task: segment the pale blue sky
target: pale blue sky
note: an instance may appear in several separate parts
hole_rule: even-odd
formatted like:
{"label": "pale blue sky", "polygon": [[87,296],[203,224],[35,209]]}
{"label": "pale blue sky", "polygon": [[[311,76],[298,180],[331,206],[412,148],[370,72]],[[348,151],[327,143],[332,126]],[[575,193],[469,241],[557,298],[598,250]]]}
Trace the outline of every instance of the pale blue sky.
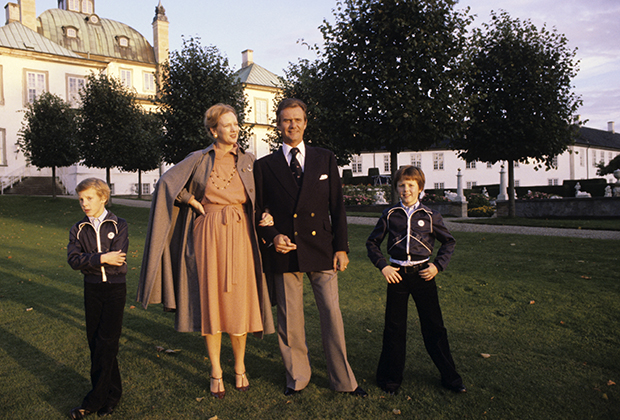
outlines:
{"label": "pale blue sky", "polygon": [[[182,47],[181,35],[199,37],[203,45],[214,45],[228,58],[232,67],[238,69],[241,65],[241,52],[246,49],[254,50],[254,62],[281,76],[290,62],[297,62],[299,58],[313,58],[312,54],[298,40],[305,40],[308,44],[322,43],[322,37],[318,27],[326,19],[333,21],[332,9],[336,6],[336,0],[217,0],[162,0],[170,25],[170,50],[178,50]],[[584,104],[579,112],[582,118],[590,120],[585,126],[607,130],[607,121],[615,121],[620,124],[620,0],[460,0],[457,8],[471,7],[471,12],[477,15],[474,25],[489,21],[490,10],[505,9],[512,17],[531,20],[535,25],[553,27],[568,37],[570,47],[578,47],[577,57],[580,61],[580,71],[574,80],[575,92],[583,97]],[[152,19],[159,0],[95,0],[95,11],[100,17],[113,19],[132,26],[152,42]],[[37,15],[48,9],[57,7],[57,0],[37,0]]]}

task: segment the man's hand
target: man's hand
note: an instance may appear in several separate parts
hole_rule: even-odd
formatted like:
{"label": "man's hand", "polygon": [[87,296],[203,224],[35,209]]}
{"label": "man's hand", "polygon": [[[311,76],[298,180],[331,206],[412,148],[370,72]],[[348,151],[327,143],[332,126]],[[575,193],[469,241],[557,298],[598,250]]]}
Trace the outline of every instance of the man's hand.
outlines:
{"label": "man's hand", "polygon": [[402,278],[398,272],[401,268],[396,268],[392,266],[388,265],[382,269],[381,272],[384,276],[387,282],[391,284],[399,283],[402,279]]}
{"label": "man's hand", "polygon": [[347,253],[344,251],[338,251],[334,254],[333,263],[333,268],[336,272],[336,270],[343,271],[347,268],[349,261]]}
{"label": "man's hand", "polygon": [[420,277],[426,281],[430,281],[431,280],[437,275],[438,271],[437,267],[432,263],[429,263],[429,267],[419,272]]}
{"label": "man's hand", "polygon": [[276,252],[285,254],[297,248],[296,244],[291,241],[289,237],[283,234],[280,234],[273,238],[273,244]]}
{"label": "man's hand", "polygon": [[107,253],[101,255],[100,260],[102,264],[106,264],[114,266],[121,266],[125,263],[126,259],[126,254],[120,250],[118,251],[111,251]]}

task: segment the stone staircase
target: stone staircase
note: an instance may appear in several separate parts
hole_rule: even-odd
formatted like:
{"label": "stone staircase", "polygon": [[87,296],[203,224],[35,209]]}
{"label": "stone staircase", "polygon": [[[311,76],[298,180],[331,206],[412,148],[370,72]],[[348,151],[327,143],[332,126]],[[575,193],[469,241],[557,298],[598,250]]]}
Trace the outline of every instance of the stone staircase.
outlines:
{"label": "stone staircase", "polygon": [[[28,177],[4,191],[4,194],[35,195],[52,195],[52,177]],[[56,195],[66,195],[66,190],[63,185],[56,181]]]}

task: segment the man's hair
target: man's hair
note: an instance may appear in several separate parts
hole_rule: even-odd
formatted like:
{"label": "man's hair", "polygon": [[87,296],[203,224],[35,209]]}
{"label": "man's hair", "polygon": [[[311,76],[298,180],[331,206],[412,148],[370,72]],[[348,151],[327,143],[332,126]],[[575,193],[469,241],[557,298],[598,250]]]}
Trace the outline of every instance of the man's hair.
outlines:
{"label": "man's hair", "polygon": [[425,180],[425,176],[423,171],[419,167],[411,165],[407,165],[409,166],[404,166],[398,169],[394,177],[393,184],[395,189],[401,180],[412,180],[417,182],[418,187],[420,191],[424,190]]}
{"label": "man's hair", "polygon": [[298,107],[302,109],[304,113],[304,119],[307,120],[307,108],[306,104],[302,101],[298,99],[294,98],[289,98],[282,100],[279,104],[276,112],[277,122],[278,124],[280,121],[280,114],[284,109]]}
{"label": "man's hair", "polygon": [[207,130],[208,134],[211,135],[210,129],[216,127],[218,123],[221,116],[227,113],[233,113],[237,118],[237,113],[233,107],[229,105],[221,103],[212,106],[205,112],[204,121],[204,125]]}
{"label": "man's hair", "polygon": [[111,194],[110,189],[106,182],[98,178],[91,177],[93,178],[87,178],[81,181],[76,187],[76,193],[79,193],[90,188],[94,188],[100,198],[104,199],[106,203],[109,203],[110,195]]}

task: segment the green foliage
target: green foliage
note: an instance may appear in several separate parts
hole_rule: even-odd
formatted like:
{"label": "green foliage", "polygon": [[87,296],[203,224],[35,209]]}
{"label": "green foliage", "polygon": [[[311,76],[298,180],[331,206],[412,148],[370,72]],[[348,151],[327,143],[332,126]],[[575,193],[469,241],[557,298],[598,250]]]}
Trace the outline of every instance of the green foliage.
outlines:
{"label": "green foliage", "polygon": [[391,194],[392,190],[390,185],[381,186],[361,185],[343,185],[343,192],[345,205],[351,206],[356,205],[370,205],[375,204],[377,193],[381,191],[386,201],[390,203]]}
{"label": "green foliage", "polygon": [[456,0],[426,0],[408,1],[386,0],[339,0],[334,11],[335,24],[325,21],[320,28],[324,39],[322,50],[317,47],[318,59],[289,66],[284,96],[295,96],[305,101],[309,108],[308,138],[335,151],[341,160],[347,161],[352,153],[385,148],[391,152],[393,170],[397,170],[396,153],[404,149],[421,150],[454,135],[462,118],[458,59],[466,46],[465,27],[471,20],[465,13],[453,10]]}
{"label": "green foliage", "polygon": [[466,198],[468,202],[468,208],[474,208],[479,207],[490,206],[490,202],[489,198],[488,198],[482,194],[478,193],[471,193],[466,196]]}
{"label": "green foliage", "polygon": [[31,104],[27,105],[17,143],[18,150],[23,153],[29,163],[40,168],[69,166],[79,161],[79,149],[75,117],[75,111],[71,109],[70,105],[61,98],[49,92],[44,92]]}
{"label": "green foliage", "polygon": [[[242,85],[229,66],[228,60],[222,56],[215,46],[201,47],[199,38],[183,39],[183,47],[181,51],[172,51],[168,63],[164,64],[162,70],[162,85],[158,102],[161,107],[166,130],[162,148],[164,161],[173,164],[182,160],[191,152],[207,147],[212,141],[204,127],[203,121],[206,110],[213,105],[220,103],[228,104],[236,110],[241,128],[243,126],[244,114],[247,105]],[[242,146],[246,143],[249,133],[242,128],[239,141]]]}
{"label": "green foliage", "polygon": [[506,11],[499,14],[491,12],[491,23],[484,23],[481,28],[474,29],[471,41],[471,47],[466,57],[466,66],[469,72],[465,89],[470,103],[469,122],[467,136],[456,142],[456,146],[464,151],[460,154],[464,159],[485,161],[494,163],[501,160],[527,163],[529,158],[551,167],[553,158],[567,150],[577,133],[575,126],[579,125],[575,113],[582,102],[571,90],[571,81],[577,73],[576,50],[568,49],[566,37],[544,26],[539,30],[528,20],[511,19]]}
{"label": "green foliage", "polygon": [[96,75],[91,73],[87,78],[87,82],[80,94],[82,105],[80,110],[79,135],[81,142],[81,154],[84,166],[106,169],[108,176],[111,168],[120,167],[127,162],[128,156],[135,151],[132,146],[136,137],[140,132],[138,118],[139,113],[135,100],[135,95],[121,84],[117,79],[103,74]]}
{"label": "green foliage", "polygon": [[160,147],[162,142],[163,130],[161,119],[157,114],[145,111],[139,108],[135,108],[135,123],[133,127],[134,133],[128,140],[128,144],[125,145],[127,152],[120,166],[122,170],[129,172],[155,170],[161,162],[161,151]]}
{"label": "green foliage", "polygon": [[470,209],[468,205],[468,217],[491,217],[495,212],[495,210],[492,206],[488,205],[487,206],[483,206],[479,207],[471,208]]}
{"label": "green foliage", "polygon": [[598,169],[597,174],[597,175],[602,176],[610,174],[613,174],[615,170],[619,170],[620,168],[620,154],[619,154],[610,161],[608,165],[604,165],[604,163],[600,162],[596,165]]}
{"label": "green foliage", "polygon": [[444,195],[440,195],[426,191],[425,191],[423,196],[421,200],[422,203],[426,203],[445,202],[449,202],[450,200]]}

